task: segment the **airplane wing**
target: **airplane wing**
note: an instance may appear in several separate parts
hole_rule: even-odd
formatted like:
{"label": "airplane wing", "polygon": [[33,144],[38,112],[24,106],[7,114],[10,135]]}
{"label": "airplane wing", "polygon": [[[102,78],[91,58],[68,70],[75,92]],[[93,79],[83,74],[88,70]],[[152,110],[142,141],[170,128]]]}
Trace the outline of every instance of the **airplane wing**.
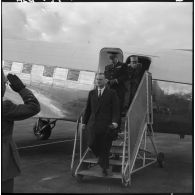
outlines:
{"label": "airplane wing", "polygon": [[162,51],[156,52],[156,55],[160,57],[158,58],[153,58],[150,69],[150,72],[152,72],[153,78],[161,80],[171,81],[181,83],[192,84],[192,53],[190,52],[186,52],[182,50],[166,50]]}
{"label": "airplane wing", "polygon": [[[34,116],[35,118],[54,119],[72,121],[74,122],[77,121],[85,106],[86,100],[86,95],[81,93],[79,99],[78,96],[78,91],[74,90],[57,88],[57,89],[54,88],[46,89],[29,86],[27,86],[33,93],[37,98],[39,101],[41,106],[41,110],[38,114]],[[7,87],[6,92],[4,98],[10,100],[14,103],[18,104],[22,104],[23,102],[19,94],[10,89],[10,87]]]}
{"label": "airplane wing", "polygon": [[173,82],[187,84],[192,84],[192,54],[191,49],[160,49],[162,50],[151,51],[143,50],[131,52],[123,52],[126,54],[126,58],[130,55],[141,55],[150,57],[152,60],[149,71],[153,74],[152,75],[153,79]]}

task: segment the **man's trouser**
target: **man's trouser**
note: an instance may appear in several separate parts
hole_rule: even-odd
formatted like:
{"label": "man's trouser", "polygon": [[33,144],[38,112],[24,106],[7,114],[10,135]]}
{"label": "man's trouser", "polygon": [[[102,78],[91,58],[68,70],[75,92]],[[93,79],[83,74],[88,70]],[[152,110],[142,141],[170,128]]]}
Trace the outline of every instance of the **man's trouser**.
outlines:
{"label": "man's trouser", "polygon": [[94,142],[91,148],[95,155],[99,158],[98,162],[100,166],[104,169],[108,169],[109,167],[109,155],[112,144],[112,139],[110,139],[105,133],[103,134],[96,134],[95,137]]}

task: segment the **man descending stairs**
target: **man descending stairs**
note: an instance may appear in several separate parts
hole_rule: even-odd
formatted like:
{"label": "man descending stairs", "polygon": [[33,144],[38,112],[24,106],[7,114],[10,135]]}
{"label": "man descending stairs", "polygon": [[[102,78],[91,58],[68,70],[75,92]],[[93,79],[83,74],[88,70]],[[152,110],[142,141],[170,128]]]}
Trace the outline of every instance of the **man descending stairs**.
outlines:
{"label": "man descending stairs", "polygon": [[143,77],[134,98],[130,107],[126,115],[122,120],[121,128],[122,126],[121,132],[116,140],[112,142],[112,146],[110,151],[109,162],[109,170],[107,174],[103,174],[100,167],[98,165],[98,161],[93,154],[91,150],[87,148],[83,155],[80,155],[80,160],[78,165],[75,171],[75,176],[79,181],[85,176],[89,176],[121,179],[122,185],[127,186],[131,184],[131,175],[136,172],[156,162],[158,162],[161,168],[163,166],[164,156],[162,153],[158,153],[157,148],[154,141],[154,135],[152,126],[153,120],[152,97],[150,89],[149,84],[151,84],[151,75],[146,72]]}
{"label": "man descending stairs", "polygon": [[92,151],[88,147],[83,156],[82,164],[81,162],[79,167],[78,165],[76,172],[75,170],[75,174],[78,180],[81,180],[83,176],[92,176],[99,177],[116,178],[120,179],[121,178],[121,174],[123,157],[124,137],[124,132],[120,132],[122,133],[119,133],[117,140],[113,141],[112,143],[112,147],[110,152],[109,161],[109,169],[107,173],[108,174],[105,174],[103,173],[101,168],[98,163],[98,158],[96,158]]}

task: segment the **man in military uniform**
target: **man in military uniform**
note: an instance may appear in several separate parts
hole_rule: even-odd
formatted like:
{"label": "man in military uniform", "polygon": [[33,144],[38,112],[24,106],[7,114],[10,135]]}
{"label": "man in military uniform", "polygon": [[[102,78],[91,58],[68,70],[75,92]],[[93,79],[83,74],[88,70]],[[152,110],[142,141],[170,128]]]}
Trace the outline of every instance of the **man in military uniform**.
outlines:
{"label": "man in military uniform", "polygon": [[[23,100],[25,104],[15,104],[9,100],[3,100],[2,109],[2,127],[1,131],[2,139],[2,174],[1,187],[2,193],[13,193],[14,183],[14,178],[20,174],[20,161],[18,152],[16,148],[16,145],[13,139],[13,135],[14,121],[24,120],[36,114],[40,111],[40,105],[38,101],[31,91],[25,87],[25,86],[22,82],[16,75],[8,74],[7,78],[10,84],[11,89],[19,94]],[[2,78],[2,98],[6,90],[6,85],[7,81],[1,68]]]}
{"label": "man in military uniform", "polygon": [[125,113],[128,109],[133,99],[138,87],[140,82],[142,78],[142,64],[140,63],[138,63],[138,56],[134,55],[130,56],[129,56],[126,61],[128,71],[128,79],[125,83],[126,89],[127,89],[125,94],[124,103],[124,111]]}
{"label": "man in military uniform", "polygon": [[[120,108],[120,115],[122,116],[123,107],[124,101],[124,97],[126,89],[125,86],[125,81],[127,81],[128,77],[127,71],[127,67],[125,63],[120,62],[117,56],[117,53],[113,53],[115,52],[111,53],[110,60],[111,58],[112,63],[106,66],[105,69],[105,76],[107,80],[108,78],[108,86],[116,91],[119,98]],[[120,121],[119,123],[119,128],[120,126]]]}

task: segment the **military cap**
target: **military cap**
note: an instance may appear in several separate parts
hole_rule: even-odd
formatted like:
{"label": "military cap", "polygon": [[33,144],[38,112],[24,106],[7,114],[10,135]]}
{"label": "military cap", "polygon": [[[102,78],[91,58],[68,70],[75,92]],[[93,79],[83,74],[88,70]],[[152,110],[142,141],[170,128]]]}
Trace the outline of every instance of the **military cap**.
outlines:
{"label": "military cap", "polygon": [[111,60],[117,57],[118,52],[113,51],[108,51],[107,53],[111,55],[109,57]]}

